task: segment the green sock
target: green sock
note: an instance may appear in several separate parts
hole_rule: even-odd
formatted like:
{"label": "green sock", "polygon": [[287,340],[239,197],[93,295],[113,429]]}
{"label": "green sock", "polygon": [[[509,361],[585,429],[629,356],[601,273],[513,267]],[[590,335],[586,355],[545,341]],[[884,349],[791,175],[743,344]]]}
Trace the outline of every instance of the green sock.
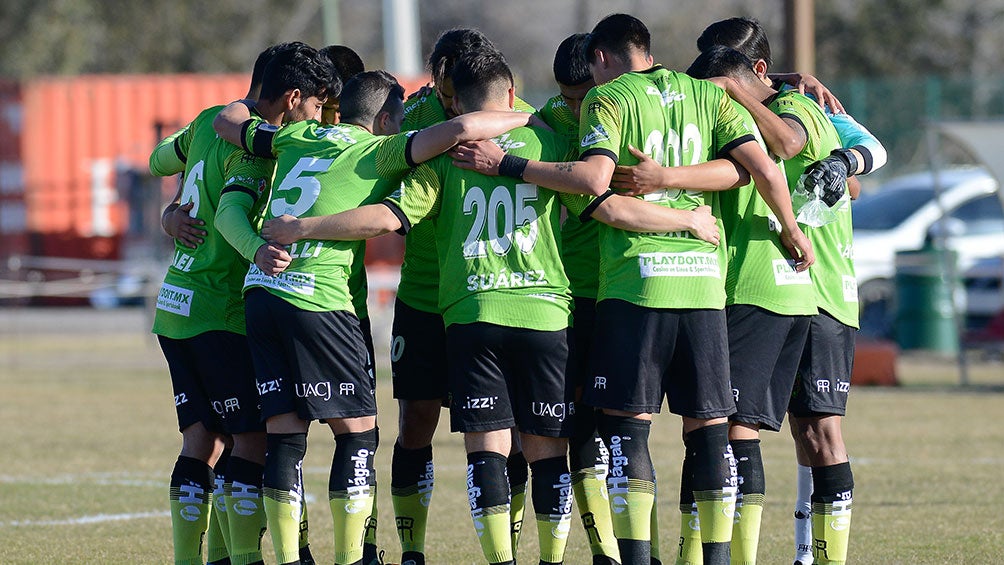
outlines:
{"label": "green sock", "polygon": [[275,551],[277,563],[282,564],[298,561],[299,557],[299,526],[303,503],[301,494],[294,491],[281,491],[265,487],[263,491],[263,503],[267,519],[268,526]]}
{"label": "green sock", "polygon": [[679,549],[675,565],[703,565],[703,552],[701,540],[700,523],[693,493],[693,472],[694,460],[692,451],[688,448],[682,465],[680,487],[680,499],[679,508],[681,517]]}
{"label": "green sock", "polygon": [[606,556],[619,561],[619,553],[613,531],[609,501],[605,481],[605,470],[599,470],[595,467],[579,470],[574,473],[572,487],[582,523],[587,535],[592,555]]}
{"label": "green sock", "polygon": [[262,494],[267,523],[276,556],[276,562],[280,565],[299,561],[300,524],[304,506],[301,472],[302,464],[306,449],[306,433],[296,433],[284,434],[268,433],[267,438],[267,445]]}
{"label": "green sock", "polygon": [[266,530],[266,516],[261,494],[261,487],[264,467],[251,461],[232,456],[228,472],[228,481],[226,485],[227,512],[229,520],[229,529],[231,541],[231,565],[248,565],[262,561],[261,540]]}
{"label": "green sock", "polygon": [[[658,495],[656,486],[651,512],[650,525],[650,558],[653,565],[661,564],[658,517],[657,502]],[[654,469],[653,474],[654,477]]]}
{"label": "green sock", "polygon": [[849,462],[812,468],[813,489],[812,500],[813,554],[815,563],[826,565],[843,565],[846,561],[852,510],[853,478]]}
{"label": "green sock", "polygon": [[688,433],[686,438],[687,456],[693,458],[692,482],[694,499],[697,505],[705,565],[723,565],[730,562],[730,549],[737,491],[737,479],[732,449],[728,442],[728,424],[722,423],[701,427]]}
{"label": "green sock", "polygon": [[395,520],[402,551],[402,562],[407,556],[417,560],[417,554],[424,554],[429,509],[434,485],[434,471],[431,445],[417,449],[406,449],[396,442],[393,449],[391,478],[392,500],[395,513]]}
{"label": "green sock", "polygon": [[336,565],[354,564],[363,558],[363,548],[367,523],[370,519],[375,499],[374,485],[376,476],[373,462],[377,444],[376,429],[361,432],[338,434],[335,438],[336,445],[329,477],[329,502],[333,519],[335,560]]}
{"label": "green sock", "polygon": [[363,545],[364,551],[363,557],[364,565],[380,565],[377,549],[377,536],[378,518],[377,495],[377,486],[374,473],[374,481],[371,487],[372,497],[373,501],[370,514],[365,521]]}
{"label": "green sock", "polygon": [[512,562],[514,554],[511,533],[509,494],[509,483],[498,479],[506,474],[506,457],[498,453],[482,451],[467,454],[467,490],[472,520],[485,558],[490,564]]}
{"label": "green sock", "polygon": [[517,553],[525,509],[527,484],[529,476],[527,463],[521,451],[512,454],[507,458],[506,471],[509,482],[510,496],[509,510],[511,542],[513,555]]}
{"label": "green sock", "polygon": [[757,554],[762,514],[764,507],[764,495],[747,494],[741,496],[741,503],[737,500],[731,545],[731,565],[755,565]]}
{"label": "green sock", "polygon": [[227,559],[231,554],[231,544],[225,492],[225,486],[228,481],[227,472],[231,453],[231,449],[225,449],[214,467],[215,480],[214,478],[213,502],[206,541],[207,547],[207,560],[210,565]]}
{"label": "green sock", "polygon": [[845,563],[846,559],[851,521],[851,500],[828,503],[813,503],[813,512],[812,517],[814,545],[813,552],[815,563],[821,565],[841,565]]}
{"label": "green sock", "polygon": [[676,560],[676,565],[703,565],[703,555],[700,524],[695,503],[691,502],[687,504],[680,504],[681,518],[679,553]]}
{"label": "green sock", "polygon": [[530,465],[532,481],[531,496],[536,520],[540,558],[540,563],[563,563],[564,555],[571,524],[571,510],[574,497],[572,490],[571,480],[566,455],[536,461]]}
{"label": "green sock", "polygon": [[730,563],[734,565],[756,565],[761,520],[765,502],[765,483],[762,457],[759,439],[737,439],[730,442],[735,460],[738,479],[738,490],[732,536]]}
{"label": "green sock", "polygon": [[299,527],[298,545],[301,553],[301,562],[305,554],[310,556],[309,543],[309,532],[308,509],[308,505],[304,503],[301,509],[301,515]]}
{"label": "green sock", "polygon": [[170,496],[170,509],[173,533],[175,565],[202,565],[202,546],[210,518],[212,492],[214,475],[211,467],[200,460],[179,455],[171,477]]}

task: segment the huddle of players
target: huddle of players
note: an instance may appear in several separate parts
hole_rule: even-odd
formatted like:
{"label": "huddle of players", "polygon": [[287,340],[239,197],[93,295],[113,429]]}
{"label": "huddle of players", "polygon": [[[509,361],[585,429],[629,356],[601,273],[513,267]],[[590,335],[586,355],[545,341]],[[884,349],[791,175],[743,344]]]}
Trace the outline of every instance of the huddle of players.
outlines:
{"label": "huddle of players", "polygon": [[[373,455],[377,445],[371,350],[355,309],[365,293],[359,240],[393,230],[408,233],[394,324],[391,363],[402,416],[392,464],[392,492],[404,563],[424,563],[424,538],[433,481],[431,440],[444,399],[451,398],[451,427],[464,433],[468,456],[467,486],[472,516],[488,562],[512,563],[519,530],[529,461],[542,564],[562,562],[574,492],[596,563],[649,563],[656,479],[646,444],[651,412],[658,412],[664,392],[683,419],[688,448],[684,466],[684,525],[704,543],[682,543],[680,562],[727,562],[738,479],[730,455],[737,441],[747,441],[752,467],[739,486],[741,509],[762,505],[762,467],[756,440],[729,440],[727,418],[747,395],[728,366],[723,268],[748,255],[781,286],[797,286],[803,298],[786,304],[817,304],[805,268],[826,240],[811,246],[794,221],[787,187],[779,170],[748,133],[757,127],[716,87],[652,65],[645,26],[631,16],[615,15],[600,22],[590,36],[566,39],[556,59],[556,77],[565,97],[540,111],[557,133],[527,126],[529,115],[514,113],[513,80],[505,60],[479,31],[452,30],[441,37],[430,59],[436,95],[416,96],[403,106],[401,89],[388,74],[373,71],[348,80],[338,102],[342,120],[336,125],[306,121],[341,89],[321,71],[321,55],[300,43],[279,52],[315,57],[315,73],[269,62],[258,101],[206,110],[181,135],[164,141],[153,157],[176,154],[186,173],[176,210],[165,213],[165,227],[178,240],[177,253],[158,302],[158,332],[167,344],[185,445],[171,481],[177,563],[198,562],[208,514],[228,521],[222,552],[209,529],[210,561],[261,562],[260,541],[267,521],[279,563],[308,563],[301,468],[310,420],[325,420],[336,438],[328,492],[335,524],[336,563],[370,563],[375,517]],[[769,370],[747,385],[769,401],[752,405],[752,427],[779,428],[795,373],[790,369],[782,399]],[[655,157],[659,191],[640,199],[615,196],[607,186],[639,187],[642,170],[614,166],[643,158],[634,145]],[[250,352],[197,341],[216,332],[239,339],[240,324],[206,330],[191,319],[240,322],[243,286]],[[219,431],[232,434],[235,455],[244,436],[252,435],[255,456],[234,456],[221,468]],[[733,233],[746,211],[762,222],[759,252]],[[747,187],[720,194],[692,189],[723,190],[739,184],[742,171],[719,155],[725,152],[747,168],[771,209]],[[581,127],[575,110],[584,93],[583,52],[601,86],[589,92]],[[849,520],[849,485],[844,499],[823,501],[818,510]],[[217,140],[194,143],[211,119],[241,150]],[[758,524],[747,528],[743,562],[755,561]],[[207,512],[215,462],[223,506]],[[242,400],[245,408],[261,403],[260,420],[237,426]],[[239,397],[232,384],[247,378],[252,358],[257,387]],[[201,271],[202,263],[226,263],[231,286],[223,290],[224,272]],[[823,559],[840,562],[833,542],[819,535]],[[627,107],[647,131],[625,129],[621,115]],[[762,328],[764,315],[750,306],[745,329]],[[241,363],[220,365],[221,352],[240,351]],[[788,363],[802,356],[800,341],[783,356]],[[586,405],[603,407],[603,415],[575,404],[584,389]],[[204,412],[182,417],[189,399]],[[798,270],[782,253],[802,254]],[[559,228],[560,205],[567,207],[569,219]],[[575,163],[569,140],[584,149]],[[769,230],[780,219],[784,241]],[[747,208],[729,208],[734,193]],[[574,295],[575,330],[568,328]],[[209,299],[204,282],[221,293]],[[772,325],[790,324],[785,312]],[[701,521],[690,520],[691,500]],[[185,451],[204,440],[202,451]],[[435,156],[460,143],[448,156]]]}

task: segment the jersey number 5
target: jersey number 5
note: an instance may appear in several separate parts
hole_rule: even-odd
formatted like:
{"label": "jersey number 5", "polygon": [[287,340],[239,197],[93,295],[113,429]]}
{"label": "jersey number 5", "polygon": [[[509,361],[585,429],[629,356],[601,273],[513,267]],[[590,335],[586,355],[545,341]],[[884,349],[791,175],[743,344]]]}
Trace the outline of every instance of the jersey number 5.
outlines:
{"label": "jersey number 5", "polygon": [[284,177],[279,186],[275,189],[270,205],[270,212],[274,218],[286,214],[298,217],[309,210],[318,199],[321,189],[321,183],[314,175],[327,170],[333,164],[334,159],[319,159],[311,157],[305,157],[300,159]]}

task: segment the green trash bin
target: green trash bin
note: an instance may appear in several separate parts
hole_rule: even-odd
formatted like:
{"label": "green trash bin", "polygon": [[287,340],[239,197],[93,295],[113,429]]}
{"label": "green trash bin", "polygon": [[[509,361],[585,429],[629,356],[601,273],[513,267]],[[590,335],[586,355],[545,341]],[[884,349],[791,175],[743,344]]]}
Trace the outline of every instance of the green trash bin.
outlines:
{"label": "green trash bin", "polygon": [[[959,340],[953,305],[965,300],[957,273],[954,285],[942,266],[957,265],[957,256],[953,250],[938,251],[930,246],[918,251],[897,252],[895,258],[895,289],[896,297],[895,334],[898,345],[903,350],[920,349],[949,354],[958,353]],[[944,262],[939,253],[945,253]]]}

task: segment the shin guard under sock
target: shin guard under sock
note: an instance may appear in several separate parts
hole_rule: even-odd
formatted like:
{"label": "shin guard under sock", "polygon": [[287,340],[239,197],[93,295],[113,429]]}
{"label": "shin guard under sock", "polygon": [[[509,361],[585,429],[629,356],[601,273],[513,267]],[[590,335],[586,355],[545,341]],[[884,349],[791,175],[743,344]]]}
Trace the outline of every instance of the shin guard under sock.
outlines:
{"label": "shin guard under sock", "polygon": [[704,565],[727,565],[730,560],[730,547],[734,517],[737,482],[734,459],[728,441],[728,423],[723,423],[699,428],[687,434],[688,456],[693,457],[693,486],[700,524]]}
{"label": "shin guard under sock", "polygon": [[531,493],[538,534],[541,564],[562,563],[571,523],[571,511],[573,496],[569,471],[566,457],[560,456],[536,461],[530,465],[532,486]]}
{"label": "shin guard under sock", "polygon": [[266,458],[263,477],[263,499],[268,525],[278,564],[299,563],[299,549],[300,527],[304,497],[301,472],[303,459],[306,452],[306,433],[275,434],[270,432],[267,436]]}
{"label": "shin guard under sock", "polygon": [[607,480],[607,485],[611,506],[613,528],[618,541],[621,562],[625,565],[651,565],[651,515],[655,494],[655,477],[648,446],[651,421],[618,416],[604,415],[600,419],[600,431],[610,452],[610,470]]}
{"label": "shin guard under sock", "polygon": [[528,464],[521,451],[509,454],[506,464],[506,472],[508,477],[510,494],[510,521],[511,543],[514,555],[516,554],[518,547],[525,510],[526,493],[528,478]]}
{"label": "shin guard under sock", "polygon": [[485,451],[468,453],[467,458],[467,490],[472,519],[485,558],[490,564],[510,563],[514,560],[510,524],[509,493],[509,482],[506,476],[506,457],[498,453]]}
{"label": "shin guard under sock", "polygon": [[232,450],[228,448],[223,451],[214,468],[214,486],[210,521],[206,539],[207,549],[207,559],[208,565],[232,565],[229,559],[231,552],[231,540],[230,540],[225,489],[226,484],[229,480],[226,472]]}
{"label": "shin guard under sock", "polygon": [[431,445],[417,449],[406,449],[396,442],[393,448],[391,478],[392,500],[395,512],[395,520],[402,551],[402,562],[413,561],[418,565],[424,564],[425,541],[429,509],[434,487],[433,449]]}
{"label": "shin guard under sock", "polygon": [[841,565],[846,562],[852,507],[853,477],[849,462],[832,465],[812,468],[813,486],[812,503],[813,545],[814,563]]}
{"label": "shin guard under sock", "polygon": [[232,565],[250,565],[262,562],[261,540],[266,530],[266,517],[261,493],[263,484],[264,466],[239,457],[232,457],[227,470],[228,478],[226,493],[231,543],[231,557]]}
{"label": "shin guard under sock", "polygon": [[693,491],[693,465],[694,459],[688,446],[682,466],[680,488],[680,501],[679,508],[681,515],[681,521],[678,553],[675,561],[675,565],[701,565],[703,561],[703,553],[699,517]]}
{"label": "shin guard under sock", "polygon": [[202,565],[202,546],[209,523],[214,476],[212,468],[207,464],[197,459],[179,455],[171,476],[170,487],[170,507],[174,545],[174,560],[176,565]]}
{"label": "shin guard under sock", "polygon": [[764,471],[759,439],[731,440],[738,478],[738,490],[731,546],[731,564],[736,565],[755,565],[756,561],[761,521],[765,500],[765,484]]}
{"label": "shin guard under sock", "polygon": [[334,438],[336,444],[329,477],[328,496],[333,520],[335,565],[353,564],[363,559],[363,545],[367,521],[371,518],[372,507],[374,500],[375,471],[373,462],[377,444],[376,429],[371,429],[363,432],[339,434]]}
{"label": "shin guard under sock", "polygon": [[606,487],[606,480],[608,472],[609,452],[596,431],[598,412],[588,408],[576,413],[575,427],[569,442],[569,457],[573,491],[577,508],[590,545],[594,565],[619,562],[619,552],[613,530],[608,493]]}

